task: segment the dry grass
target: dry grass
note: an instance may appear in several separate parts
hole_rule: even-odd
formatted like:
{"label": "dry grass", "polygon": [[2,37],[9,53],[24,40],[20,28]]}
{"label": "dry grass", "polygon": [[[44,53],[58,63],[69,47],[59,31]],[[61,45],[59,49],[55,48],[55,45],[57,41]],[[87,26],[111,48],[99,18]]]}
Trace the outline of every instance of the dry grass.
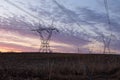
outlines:
{"label": "dry grass", "polygon": [[75,54],[41,54],[31,53],[25,54],[19,53],[21,54],[6,53],[8,54],[0,54],[0,80],[120,80],[120,76],[119,78],[120,72],[120,56],[118,55],[104,55],[100,54],[96,55],[95,54],[91,55]]}

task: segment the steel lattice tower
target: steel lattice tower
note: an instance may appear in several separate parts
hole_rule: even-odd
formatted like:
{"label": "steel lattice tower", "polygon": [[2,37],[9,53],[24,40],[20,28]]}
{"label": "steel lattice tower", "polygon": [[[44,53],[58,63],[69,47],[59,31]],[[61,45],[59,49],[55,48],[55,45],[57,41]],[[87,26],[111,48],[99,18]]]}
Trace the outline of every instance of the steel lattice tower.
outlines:
{"label": "steel lattice tower", "polygon": [[[44,25],[44,27],[40,25],[39,24],[39,28],[37,29],[31,30],[33,31],[37,31],[35,32],[39,33],[40,38],[41,42],[41,43],[40,47],[39,52],[49,53],[53,51],[50,49],[50,44],[49,43],[52,36],[53,31],[59,32],[59,30],[58,29],[53,27],[54,26],[49,27],[45,27]],[[53,23],[52,24],[53,26]]]}

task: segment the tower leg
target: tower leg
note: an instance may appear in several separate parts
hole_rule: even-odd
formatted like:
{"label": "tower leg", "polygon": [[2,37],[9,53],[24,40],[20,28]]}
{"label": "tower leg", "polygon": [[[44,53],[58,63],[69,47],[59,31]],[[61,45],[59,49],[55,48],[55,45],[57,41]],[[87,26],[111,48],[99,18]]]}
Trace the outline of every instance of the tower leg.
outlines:
{"label": "tower leg", "polygon": [[41,45],[39,51],[40,52],[49,53],[53,52],[50,50],[49,41],[47,40],[43,40],[41,41]]}

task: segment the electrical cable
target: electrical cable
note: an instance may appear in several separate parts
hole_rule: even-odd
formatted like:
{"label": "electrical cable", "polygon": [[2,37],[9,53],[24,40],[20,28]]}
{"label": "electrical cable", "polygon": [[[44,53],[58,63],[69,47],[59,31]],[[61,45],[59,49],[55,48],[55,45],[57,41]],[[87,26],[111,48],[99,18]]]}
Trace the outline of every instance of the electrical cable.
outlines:
{"label": "electrical cable", "polygon": [[12,2],[8,0],[3,0],[5,1],[13,6],[26,13],[32,17],[42,22],[43,24],[44,22],[44,21],[38,17],[37,17],[34,15],[30,13],[22,8],[18,6]]}
{"label": "electrical cable", "polygon": [[[52,1],[64,12],[64,13],[68,15],[68,17],[69,17],[75,22],[76,22],[77,25],[83,30],[84,34],[83,35],[89,35],[91,33],[88,33],[86,29],[81,26],[78,21],[71,16],[71,14],[70,14],[65,10],[63,9],[65,8],[62,4],[62,6],[55,0]],[[87,36],[83,36],[85,37]],[[93,39],[92,37],[91,39]],[[90,40],[90,37],[89,38]]]}
{"label": "electrical cable", "polygon": [[111,27],[111,23],[109,10],[108,4],[108,0],[104,0],[104,2],[106,13],[107,20],[108,22],[107,21],[108,25],[108,26],[110,30],[112,35]]}
{"label": "electrical cable", "polygon": [[54,3],[65,13],[75,22],[76,22],[76,24],[80,27],[81,27],[82,30],[87,33],[86,29],[83,28],[78,22],[79,21],[77,21],[65,10],[63,9],[66,7],[62,7],[63,5],[62,6],[59,4],[58,3],[56,0],[53,0]]}

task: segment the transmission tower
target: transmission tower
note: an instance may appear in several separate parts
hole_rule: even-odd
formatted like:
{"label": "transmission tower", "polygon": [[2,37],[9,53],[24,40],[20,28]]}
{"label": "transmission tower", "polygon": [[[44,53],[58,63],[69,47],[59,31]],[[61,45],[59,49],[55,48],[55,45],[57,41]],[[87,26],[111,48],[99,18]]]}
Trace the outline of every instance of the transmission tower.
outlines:
{"label": "transmission tower", "polygon": [[111,40],[111,36],[106,36],[103,34],[100,35],[100,36],[102,40],[103,44],[103,52],[104,54],[108,52],[110,53],[110,46]]}
{"label": "transmission tower", "polygon": [[59,32],[59,30],[58,29],[53,27],[53,22],[52,20],[52,25],[49,26],[51,27],[48,27],[44,26],[44,25],[44,21],[40,19],[42,18],[37,17],[29,12],[20,7],[16,4],[8,0],[3,0],[5,1],[9,4],[13,6],[27,14],[35,19],[36,19],[42,22],[43,24],[43,25],[39,25],[39,28],[37,29],[33,29],[29,27],[31,29],[33,30],[31,31],[37,31],[35,32],[39,33],[40,39],[41,39],[41,43],[40,47],[39,52],[46,52],[49,53],[47,52],[52,52],[50,48],[50,45],[49,44],[53,31]]}
{"label": "transmission tower", "polygon": [[111,24],[110,15],[109,11],[108,0],[104,0],[104,2],[106,13],[107,23],[110,30],[110,35],[108,36],[106,36],[106,39],[104,35],[101,36],[105,39],[103,39],[104,45],[104,52],[102,53],[106,53],[106,49],[108,49],[108,52],[111,53],[110,48],[111,41],[113,36],[114,36],[112,32],[112,28]]}
{"label": "transmission tower", "polygon": [[53,51],[50,49],[50,47],[49,43],[53,33],[53,31],[59,32],[59,30],[58,29],[53,27],[53,21],[52,24],[50,27],[46,27],[41,25],[40,24],[38,29],[34,29],[31,31],[35,31],[39,34],[41,42],[41,43],[40,47],[39,52],[49,53]]}

